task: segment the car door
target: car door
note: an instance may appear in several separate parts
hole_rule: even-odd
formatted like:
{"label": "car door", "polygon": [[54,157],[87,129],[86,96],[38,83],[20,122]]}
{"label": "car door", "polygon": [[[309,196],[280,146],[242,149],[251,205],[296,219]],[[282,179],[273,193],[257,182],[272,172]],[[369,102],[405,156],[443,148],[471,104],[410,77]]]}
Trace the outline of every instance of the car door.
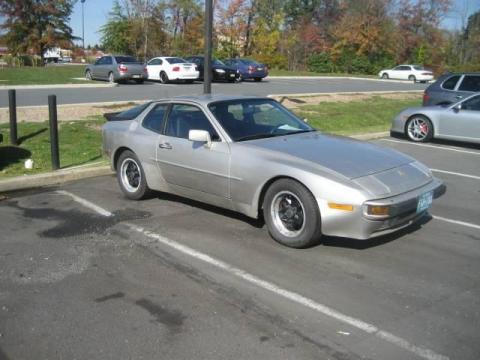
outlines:
{"label": "car door", "polygon": [[[202,109],[194,105],[178,103],[173,103],[168,114],[164,131],[157,144],[157,164],[162,175],[169,184],[226,199],[230,197],[229,190],[229,173],[230,151],[228,144],[222,141],[214,127]],[[189,130],[207,130],[213,140],[209,148],[206,144],[188,140]]]}
{"label": "car door", "polygon": [[401,75],[401,70],[402,66],[397,66],[388,72],[390,78],[395,79],[399,79]]}
{"label": "car door", "polygon": [[480,93],[479,95],[466,99],[465,101],[452,107],[447,111],[443,113],[440,119],[441,123],[439,125],[439,135],[454,138],[460,140],[473,140],[480,141]]}
{"label": "car door", "polygon": [[105,60],[105,56],[97,60],[96,61],[92,67],[92,76],[95,78],[101,78],[101,70],[100,72],[101,67]]}
{"label": "car door", "polygon": [[160,79],[160,73],[162,66],[162,60],[158,58],[154,58],[147,63],[148,78],[151,79],[156,79],[156,80]]}

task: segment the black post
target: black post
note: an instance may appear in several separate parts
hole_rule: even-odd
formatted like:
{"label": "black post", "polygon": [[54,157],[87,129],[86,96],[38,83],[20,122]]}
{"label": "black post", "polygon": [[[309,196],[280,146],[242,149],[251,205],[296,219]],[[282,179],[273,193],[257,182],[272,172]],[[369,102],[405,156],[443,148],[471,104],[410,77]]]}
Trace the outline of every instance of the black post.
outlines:
{"label": "black post", "polygon": [[52,169],[57,171],[60,167],[59,153],[58,132],[57,109],[56,95],[48,95],[49,115],[50,136],[51,148],[51,153]]}
{"label": "black post", "polygon": [[205,41],[204,58],[204,94],[211,94],[212,68],[212,38],[213,16],[213,11],[212,0],[205,0]]}
{"label": "black post", "polygon": [[8,90],[9,102],[9,108],[10,130],[10,143],[15,146],[18,145],[17,134],[17,122],[16,101],[16,90],[12,89]]}

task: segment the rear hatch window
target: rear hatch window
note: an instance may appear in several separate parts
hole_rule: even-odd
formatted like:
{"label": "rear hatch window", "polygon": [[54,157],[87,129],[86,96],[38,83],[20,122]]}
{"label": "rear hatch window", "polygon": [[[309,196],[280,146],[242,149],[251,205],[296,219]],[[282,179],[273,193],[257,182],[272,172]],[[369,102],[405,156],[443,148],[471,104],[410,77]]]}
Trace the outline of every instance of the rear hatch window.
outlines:
{"label": "rear hatch window", "polygon": [[115,56],[115,59],[117,63],[140,63],[140,61],[134,57],[130,56]]}

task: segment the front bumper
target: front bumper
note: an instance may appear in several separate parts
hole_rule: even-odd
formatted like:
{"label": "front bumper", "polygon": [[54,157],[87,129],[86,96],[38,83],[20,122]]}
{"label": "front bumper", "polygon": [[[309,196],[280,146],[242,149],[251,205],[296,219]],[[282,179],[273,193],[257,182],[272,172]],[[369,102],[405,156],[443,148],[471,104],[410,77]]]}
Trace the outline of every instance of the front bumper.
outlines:
{"label": "front bumper", "polygon": [[[321,208],[322,218],[322,233],[326,235],[345,237],[362,240],[371,238],[383,235],[397,231],[416,222],[428,213],[428,209],[417,214],[417,206],[420,195],[433,191],[433,199],[437,198],[445,193],[446,187],[441,180],[434,178],[431,182],[419,188],[393,197],[365,202],[362,206],[358,207],[352,212],[345,212],[327,213],[325,217]],[[392,209],[390,217],[382,219],[375,219],[364,214],[364,204],[387,205]]]}

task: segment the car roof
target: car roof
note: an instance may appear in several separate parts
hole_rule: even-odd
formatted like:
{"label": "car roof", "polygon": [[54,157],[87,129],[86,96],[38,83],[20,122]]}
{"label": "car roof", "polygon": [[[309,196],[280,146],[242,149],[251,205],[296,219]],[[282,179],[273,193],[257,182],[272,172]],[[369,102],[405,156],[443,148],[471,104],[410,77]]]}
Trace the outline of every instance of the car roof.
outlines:
{"label": "car roof", "polygon": [[275,100],[270,98],[265,97],[253,96],[235,95],[213,94],[206,94],[202,95],[186,95],[178,96],[166,99],[160,99],[157,101],[168,101],[172,102],[179,101],[185,101],[194,102],[203,105],[207,105],[214,102],[225,101],[237,100],[248,99],[262,99]]}

